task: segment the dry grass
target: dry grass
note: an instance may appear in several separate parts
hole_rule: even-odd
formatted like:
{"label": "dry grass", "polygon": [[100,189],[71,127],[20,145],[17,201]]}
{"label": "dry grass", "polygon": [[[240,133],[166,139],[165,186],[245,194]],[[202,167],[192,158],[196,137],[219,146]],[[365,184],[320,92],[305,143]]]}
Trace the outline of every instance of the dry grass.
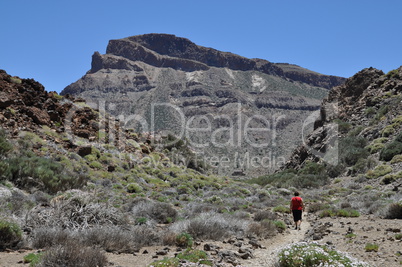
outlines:
{"label": "dry grass", "polygon": [[108,266],[108,262],[106,257],[99,249],[82,246],[81,244],[73,242],[68,242],[64,244],[52,247],[44,253],[37,267],[52,267],[56,266],[71,267],[92,267],[96,266],[99,267]]}
{"label": "dry grass", "polygon": [[273,221],[267,220],[259,222],[254,222],[250,224],[247,230],[247,235],[250,236],[255,236],[263,238],[266,238],[270,237],[275,236],[277,232],[277,228]]}
{"label": "dry grass", "polygon": [[177,212],[171,204],[159,202],[147,201],[141,201],[134,205],[131,210],[132,213],[135,218],[141,218],[141,217],[153,220],[159,223],[169,223],[175,221],[177,217]]}
{"label": "dry grass", "polygon": [[277,216],[275,213],[268,210],[264,210],[257,212],[254,217],[255,222],[256,221],[271,220],[276,220]]}
{"label": "dry grass", "polygon": [[73,231],[56,228],[40,228],[34,231],[32,242],[32,246],[35,248],[47,248],[59,245],[63,245],[70,242],[79,244],[90,247],[98,247],[110,252],[131,253],[143,246],[147,246],[156,245],[162,243],[162,234],[147,226],[136,226],[125,230],[117,226],[111,226],[109,227],[97,227],[89,229],[77,230]]}
{"label": "dry grass", "polygon": [[250,222],[249,220],[243,220],[230,215],[225,214],[221,214],[213,212],[203,213],[198,216],[198,217],[187,220],[180,221],[171,226],[170,230],[176,233],[180,233],[185,232],[190,234],[193,238],[203,240],[221,240],[224,238],[235,235],[238,236],[244,236]]}

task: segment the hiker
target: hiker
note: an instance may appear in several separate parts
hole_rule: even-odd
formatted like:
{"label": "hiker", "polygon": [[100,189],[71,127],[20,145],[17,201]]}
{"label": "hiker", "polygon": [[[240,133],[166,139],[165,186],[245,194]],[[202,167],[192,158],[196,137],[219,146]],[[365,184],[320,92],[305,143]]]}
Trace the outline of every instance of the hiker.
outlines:
{"label": "hiker", "polygon": [[300,226],[302,221],[302,211],[304,211],[304,204],[302,198],[298,195],[300,195],[299,192],[296,191],[290,202],[290,210],[293,214],[294,221],[295,223],[295,230],[300,230]]}

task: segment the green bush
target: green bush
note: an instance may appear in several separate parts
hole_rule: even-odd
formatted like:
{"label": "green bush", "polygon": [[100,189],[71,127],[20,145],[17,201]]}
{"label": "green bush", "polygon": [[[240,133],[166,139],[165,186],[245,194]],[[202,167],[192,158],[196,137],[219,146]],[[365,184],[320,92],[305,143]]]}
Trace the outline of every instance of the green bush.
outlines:
{"label": "green bush", "polygon": [[281,206],[277,206],[273,208],[274,213],[275,212],[284,213],[289,213],[290,208],[288,207],[287,207],[280,205]]}
{"label": "green bush", "polygon": [[127,185],[127,192],[130,193],[138,193],[142,192],[143,189],[142,188],[139,184],[135,183],[131,183]]}
{"label": "green bush", "polygon": [[7,141],[5,131],[2,129],[0,129],[0,160],[3,156],[7,155],[8,152],[12,150],[13,146]]}
{"label": "green bush", "polygon": [[92,161],[89,165],[91,168],[98,169],[102,169],[103,167],[103,166],[100,162],[96,161]]}
{"label": "green bush", "polygon": [[341,209],[336,212],[336,214],[337,216],[342,217],[359,217],[360,215],[360,213],[359,212],[355,210]]}
{"label": "green bush", "polygon": [[397,141],[395,141],[385,146],[380,152],[380,160],[388,161],[392,160],[393,157],[397,155],[402,154],[402,143]]}
{"label": "green bush", "polygon": [[398,69],[394,69],[394,70],[389,71],[386,75],[387,78],[390,79],[395,78],[399,78],[399,71]]}
{"label": "green bush", "polygon": [[371,251],[378,252],[379,246],[378,244],[367,243],[365,247],[365,251],[368,252],[373,252]]}
{"label": "green bush", "polygon": [[212,266],[212,264],[211,262],[207,260],[208,256],[206,252],[201,250],[193,250],[189,248],[183,252],[179,253],[176,257],[180,260],[183,260],[195,263],[203,264],[205,265]]}
{"label": "green bush", "polygon": [[382,183],[385,184],[389,184],[402,178],[402,171],[399,172],[395,174],[391,174],[385,175],[383,179],[382,178]]}
{"label": "green bush", "polygon": [[341,139],[339,145],[339,158],[341,163],[343,163],[348,166],[352,166],[356,164],[358,160],[362,158],[366,158],[370,155],[369,151],[365,148],[367,143],[366,139],[362,137],[356,137],[350,136]]}
{"label": "green bush", "polygon": [[176,236],[176,245],[180,247],[184,247],[191,248],[193,245],[193,238],[190,234],[186,233],[181,233]]}
{"label": "green bush", "polygon": [[195,264],[197,265],[190,264],[187,265],[189,266],[213,266],[212,262],[208,260],[208,256],[206,252],[201,250],[197,250],[187,249],[183,252],[178,253],[176,257],[172,258],[166,258],[162,260],[156,261],[150,264],[149,266],[156,267],[169,267],[188,266],[183,262],[190,262]]}
{"label": "green bush", "polygon": [[372,179],[374,179],[383,176],[391,172],[392,172],[392,167],[388,165],[378,165],[374,170],[370,170],[366,173],[366,177]]}
{"label": "green bush", "polygon": [[333,209],[324,209],[326,210],[322,210],[319,214],[319,217],[323,218],[324,217],[333,217],[337,214],[336,213]]}
{"label": "green bush", "polygon": [[299,242],[301,243],[292,244],[286,247],[280,251],[279,255],[279,266],[282,267],[310,266],[343,266],[347,267],[356,266],[370,266],[363,263],[357,262],[353,262],[351,259],[337,251],[333,250],[326,246],[319,245],[315,243],[311,243]]}
{"label": "green bush", "polygon": [[370,107],[366,109],[365,109],[364,113],[368,116],[371,116],[377,113],[378,112],[374,109],[376,108]]}
{"label": "green bush", "polygon": [[382,130],[381,135],[383,137],[388,137],[395,133],[395,129],[394,129],[393,125],[389,125],[387,126]]}
{"label": "green bush", "polygon": [[320,203],[311,203],[308,207],[308,212],[313,213],[324,210],[324,209],[328,209],[329,207],[329,205],[328,204]]}
{"label": "green bush", "polygon": [[[395,137],[394,141],[399,142],[401,142],[402,144],[402,132],[400,133]],[[401,115],[400,117],[402,117]]]}
{"label": "green bush", "polygon": [[277,220],[273,221],[274,224],[275,225],[279,232],[284,232],[282,231],[286,230],[286,224],[282,221]]}
{"label": "green bush", "polygon": [[24,263],[30,263],[30,265],[28,266],[32,267],[37,266],[40,261],[42,254],[43,253],[30,253],[26,255],[23,258]]}
{"label": "green bush", "polygon": [[22,232],[19,226],[15,223],[4,220],[0,220],[0,249],[11,248],[15,246],[22,238]]}
{"label": "green bush", "polygon": [[135,221],[137,225],[141,225],[146,224],[148,220],[147,219],[146,217],[139,217],[138,219],[137,217]]}
{"label": "green bush", "polygon": [[384,115],[388,113],[389,109],[389,106],[388,105],[384,105],[380,107],[374,119],[374,121],[379,121]]}
{"label": "green bush", "polygon": [[385,147],[385,144],[381,143],[373,143],[366,147],[366,149],[371,153],[369,154],[373,154],[381,150]]}
{"label": "green bush", "polygon": [[399,155],[395,155],[390,162],[392,164],[398,163],[402,162],[402,156],[400,153]]}
{"label": "green bush", "polygon": [[87,178],[85,174],[79,174],[66,170],[62,164],[51,159],[38,157],[31,155],[30,156],[18,157],[12,158],[8,160],[8,166],[5,174],[6,178],[13,182],[16,185],[21,188],[32,189],[32,187],[36,187],[44,191],[51,193],[58,193],[56,192],[74,188],[78,188],[82,186],[86,183]]}

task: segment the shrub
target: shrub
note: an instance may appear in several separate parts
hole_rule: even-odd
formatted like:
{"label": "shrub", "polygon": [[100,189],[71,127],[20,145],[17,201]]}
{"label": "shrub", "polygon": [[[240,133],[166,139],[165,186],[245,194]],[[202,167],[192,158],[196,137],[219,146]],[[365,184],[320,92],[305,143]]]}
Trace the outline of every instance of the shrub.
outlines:
{"label": "shrub", "polygon": [[9,164],[6,173],[6,177],[19,187],[23,188],[32,189],[32,187],[36,187],[50,193],[57,193],[58,191],[62,191],[73,188],[78,188],[82,186],[86,183],[87,178],[85,174],[77,174],[66,170],[62,164],[51,159],[38,157],[36,156],[30,155],[28,156],[16,157],[8,160]]}
{"label": "shrub", "polygon": [[127,192],[132,193],[138,193],[142,192],[142,188],[139,184],[135,183],[130,183],[132,184],[127,185]]}
{"label": "shrub", "polygon": [[276,214],[272,212],[267,210],[262,210],[264,211],[258,211],[254,216],[254,220],[257,221],[270,220],[274,220],[278,217],[277,216]]}
{"label": "shrub", "polygon": [[387,212],[385,216],[388,219],[402,219],[402,203],[393,203],[389,205]]}
{"label": "shrub", "polygon": [[393,125],[389,125],[387,126],[382,130],[381,135],[383,137],[388,137],[395,133],[395,127],[394,129]]}
{"label": "shrub", "polygon": [[189,248],[192,247],[193,243],[193,238],[190,234],[186,233],[181,233],[176,236],[176,245],[180,247],[185,247]]}
{"label": "shrub", "polygon": [[369,154],[373,154],[381,150],[385,147],[385,144],[381,143],[374,143],[370,145],[365,148],[371,153]]}
{"label": "shrub", "polygon": [[273,208],[274,213],[275,212],[284,213],[289,213],[290,208],[288,207],[283,206],[281,205],[282,206],[277,206]]}
{"label": "shrub", "polygon": [[137,225],[140,225],[148,223],[147,222],[147,218],[143,217],[139,217],[138,219],[137,217],[135,221]]}
{"label": "shrub", "polygon": [[[401,142],[402,144],[402,132],[400,133],[395,137],[394,141],[399,142]],[[402,116],[397,117],[401,120],[402,120]]]}
{"label": "shrub", "polygon": [[40,261],[41,257],[44,254],[40,253],[30,253],[26,255],[23,258],[24,263],[30,263],[30,267],[32,267],[37,266]]}
{"label": "shrub", "polygon": [[374,121],[377,121],[381,119],[384,115],[388,113],[389,109],[389,106],[388,105],[384,105],[380,107],[374,119]]}
{"label": "shrub", "polygon": [[391,172],[392,172],[392,167],[388,165],[378,165],[374,170],[370,170],[366,173],[366,177],[372,179],[380,177],[385,175]]}
{"label": "shrub", "polygon": [[399,163],[402,162],[402,156],[400,153],[399,155],[395,155],[392,159],[390,163],[393,164]]}
{"label": "shrub", "polygon": [[356,237],[357,235],[353,233],[349,233],[345,235],[345,237],[351,239]]}
{"label": "shrub", "polygon": [[367,243],[365,247],[365,251],[368,252],[373,252],[371,251],[378,252],[379,246],[378,244]]}
{"label": "shrub", "polygon": [[356,262],[342,253],[333,250],[326,246],[319,245],[314,243],[309,243],[301,242],[299,243],[289,245],[283,249],[279,253],[279,266],[282,267],[305,266],[343,266],[347,267],[356,266],[370,266],[360,262]]}
{"label": "shrub", "polygon": [[[92,229],[88,229],[80,231],[75,233],[78,237],[81,243],[86,246],[91,247],[99,247],[103,249],[108,252],[131,253],[138,249],[145,244],[154,245],[156,240],[155,236],[150,228],[145,226],[141,226],[135,227],[129,230],[125,230],[114,226],[109,227],[96,227]],[[146,231],[149,229],[151,231]]]}
{"label": "shrub", "polygon": [[171,204],[167,203],[148,201],[141,201],[132,207],[132,212],[135,217],[143,217],[155,220],[159,223],[167,223],[175,221],[177,217],[177,212],[175,208]]}
{"label": "shrub", "polygon": [[44,228],[39,228],[35,229],[33,233],[32,244],[34,248],[40,249],[50,247],[52,247],[56,245],[62,244],[66,242],[72,238],[70,233],[66,230],[58,229],[59,228],[54,228],[42,227]]}
{"label": "shrub", "polygon": [[389,71],[386,75],[387,78],[390,79],[395,78],[399,78],[399,71],[398,69],[394,69],[394,70]]}
{"label": "shrub", "polygon": [[395,181],[396,181],[396,179],[394,175],[390,174],[385,176],[384,177],[381,181],[381,183],[386,185],[390,184]]}
{"label": "shrub", "polygon": [[92,161],[92,163],[91,161],[89,165],[91,168],[98,169],[102,169],[103,167],[103,166],[100,162],[96,161]]}
{"label": "shrub", "polygon": [[355,210],[341,209],[336,212],[336,214],[337,216],[342,217],[359,217],[360,215],[360,213],[359,212]]}
{"label": "shrub", "polygon": [[368,107],[370,108],[365,109],[364,113],[368,116],[371,116],[377,113],[375,109],[372,107]]}
{"label": "shrub", "polygon": [[211,262],[207,260],[208,256],[206,252],[201,250],[193,250],[189,248],[182,252],[180,253],[176,256],[179,260],[184,261],[182,260],[188,261],[193,263],[197,263],[201,265],[205,265],[212,266],[212,262]]}
{"label": "shrub", "polygon": [[15,223],[4,220],[0,220],[0,249],[8,248],[12,248],[15,247],[22,238],[22,232],[19,226]]}
{"label": "shrub", "polygon": [[[52,205],[41,210],[37,209],[33,209],[27,214],[26,219],[27,224],[39,227],[58,227],[68,229],[83,229],[91,226],[114,225],[119,225],[126,224],[127,220],[117,208],[109,206],[107,203],[91,203],[90,200],[78,197],[74,197],[72,198],[63,200],[63,205]],[[43,214],[48,214],[48,216],[43,216]]]}
{"label": "shrub", "polygon": [[247,234],[250,235],[265,238],[275,236],[277,233],[278,228],[274,222],[274,221],[269,220],[265,220],[257,223],[252,223],[248,225]]}
{"label": "shrub", "polygon": [[279,232],[282,232],[286,230],[286,224],[282,221],[275,220],[274,222],[273,220],[274,225],[275,225]]}
{"label": "shrub", "polygon": [[198,239],[211,240],[220,240],[228,237],[233,235],[237,235],[244,234],[248,226],[249,220],[241,219],[231,215],[224,213],[223,214],[214,212],[207,212],[201,213],[198,217],[187,220],[183,220],[177,222],[171,226],[170,230],[177,233],[185,232],[190,234],[194,238]]}
{"label": "shrub", "polygon": [[362,158],[366,158],[370,155],[368,151],[365,147],[367,142],[365,138],[361,137],[357,137],[349,136],[351,137],[346,137],[341,139],[339,144],[339,148],[340,162],[345,164],[348,166],[352,166],[356,164],[358,160]]}
{"label": "shrub", "polygon": [[312,213],[315,213],[322,210],[330,208],[328,204],[320,203],[311,203],[308,207],[308,211]]}
{"label": "shrub", "polygon": [[12,150],[12,145],[7,141],[5,131],[2,129],[0,129],[0,157],[1,159],[3,155],[4,157],[8,152]]}
{"label": "shrub", "polygon": [[393,157],[399,154],[402,154],[402,143],[397,141],[395,141],[385,146],[380,152],[380,160],[388,161],[392,160]]}
{"label": "shrub", "polygon": [[40,259],[40,263],[36,266],[41,267],[50,267],[54,266],[75,267],[90,267],[97,266],[99,267],[108,266],[108,262],[106,256],[98,249],[83,246],[78,243],[70,242],[63,245],[58,245],[47,250]]}
{"label": "shrub", "polygon": [[319,217],[323,218],[324,217],[333,217],[337,214],[336,213],[333,209],[324,209],[326,210],[322,210],[319,214]]}
{"label": "shrub", "polygon": [[[201,250],[197,250],[187,249],[183,252],[178,253],[176,257],[172,258],[166,258],[162,260],[156,261],[150,264],[149,266],[156,267],[167,267],[190,266],[213,266],[212,262],[208,260],[208,256],[206,252]],[[195,263],[193,264],[186,264],[185,262]]]}

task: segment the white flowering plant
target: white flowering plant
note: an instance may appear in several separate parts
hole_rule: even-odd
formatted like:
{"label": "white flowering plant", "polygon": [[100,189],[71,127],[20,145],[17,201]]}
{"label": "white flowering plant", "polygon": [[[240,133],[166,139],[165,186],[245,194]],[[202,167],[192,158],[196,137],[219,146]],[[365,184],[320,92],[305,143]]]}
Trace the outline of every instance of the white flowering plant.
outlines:
{"label": "white flowering plant", "polygon": [[328,266],[335,267],[333,266],[344,267],[369,267],[368,263],[360,262],[350,257],[345,254],[331,249],[327,246],[320,245],[314,242],[310,243],[306,242],[301,242],[289,245],[282,249],[280,251],[278,255],[279,259],[279,267],[310,267],[314,266],[321,267]]}

